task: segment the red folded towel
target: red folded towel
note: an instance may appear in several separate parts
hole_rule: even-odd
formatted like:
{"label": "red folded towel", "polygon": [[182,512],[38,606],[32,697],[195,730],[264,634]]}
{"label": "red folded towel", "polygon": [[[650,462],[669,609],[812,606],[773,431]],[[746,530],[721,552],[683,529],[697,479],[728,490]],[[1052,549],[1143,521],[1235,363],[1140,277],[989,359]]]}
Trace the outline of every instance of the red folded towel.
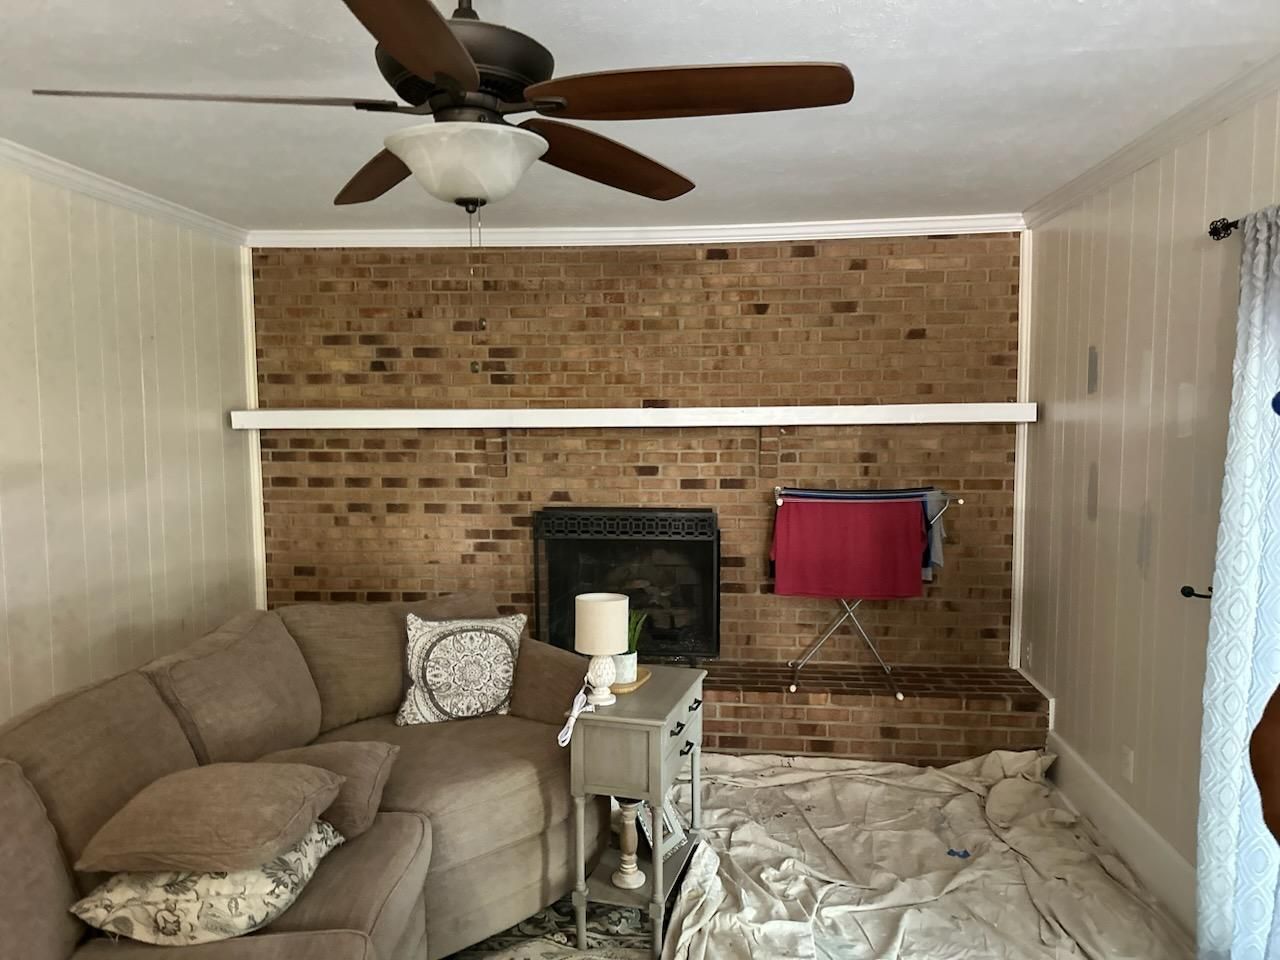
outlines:
{"label": "red folded towel", "polygon": [[860,599],[885,599],[914,597],[922,595],[921,560],[925,544],[926,532],[921,502],[911,501],[842,501],[786,502],[777,509],[771,556],[775,563],[775,593],[782,595]]}

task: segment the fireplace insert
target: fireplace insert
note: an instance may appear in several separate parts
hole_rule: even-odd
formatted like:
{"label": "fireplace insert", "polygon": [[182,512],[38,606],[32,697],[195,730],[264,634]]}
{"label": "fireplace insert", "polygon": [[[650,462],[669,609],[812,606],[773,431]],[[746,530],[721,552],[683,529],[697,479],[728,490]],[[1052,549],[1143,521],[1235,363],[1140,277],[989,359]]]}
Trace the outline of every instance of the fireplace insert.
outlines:
{"label": "fireplace insert", "polygon": [[647,614],[637,649],[642,660],[685,660],[693,662],[719,656],[719,569],[720,535],[714,509],[582,508],[545,508],[534,513],[535,635],[560,647],[572,650],[574,637],[574,596],[588,592],[618,592],[629,596],[631,610]]}

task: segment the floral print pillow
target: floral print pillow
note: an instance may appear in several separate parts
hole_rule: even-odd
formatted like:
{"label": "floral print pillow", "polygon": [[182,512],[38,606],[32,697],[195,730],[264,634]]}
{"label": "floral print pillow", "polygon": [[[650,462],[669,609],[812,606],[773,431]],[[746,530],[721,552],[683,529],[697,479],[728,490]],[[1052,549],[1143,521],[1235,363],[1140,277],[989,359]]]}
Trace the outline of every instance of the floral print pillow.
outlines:
{"label": "floral print pillow", "polygon": [[221,941],[252,932],[272,922],[296,900],[313,875],[321,859],[344,840],[330,824],[317,820],[299,843],[260,868],[228,872],[201,873],[179,872],[124,872],[113,876],[70,909],[89,925],[108,933],[151,944],[177,946]]}

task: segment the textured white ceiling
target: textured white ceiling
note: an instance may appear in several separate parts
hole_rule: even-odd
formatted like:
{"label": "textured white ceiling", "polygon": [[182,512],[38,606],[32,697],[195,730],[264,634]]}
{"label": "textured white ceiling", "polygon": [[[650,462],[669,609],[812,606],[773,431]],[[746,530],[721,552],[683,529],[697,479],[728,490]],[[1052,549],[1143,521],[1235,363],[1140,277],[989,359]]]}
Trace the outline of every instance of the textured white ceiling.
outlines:
{"label": "textured white ceiling", "polygon": [[[587,124],[663,161],[696,181],[695,192],[666,204],[631,197],[538,164],[513,197],[485,211],[489,227],[689,225],[957,215],[1021,210],[1196,99],[1280,51],[1280,4],[1274,0],[535,0],[475,0],[480,16],[526,31],[547,45],[557,57],[557,74],[652,65],[805,59],[845,61],[854,71],[858,92],[849,106],[745,117]],[[33,87],[81,87],[171,91],[391,97],[373,62],[373,42],[339,0],[91,0],[8,3],[0,22],[0,135],[238,226],[259,229],[456,227],[460,215],[407,182],[372,204],[335,209],[331,197],[392,130],[417,119],[324,108],[36,99],[25,92]]]}

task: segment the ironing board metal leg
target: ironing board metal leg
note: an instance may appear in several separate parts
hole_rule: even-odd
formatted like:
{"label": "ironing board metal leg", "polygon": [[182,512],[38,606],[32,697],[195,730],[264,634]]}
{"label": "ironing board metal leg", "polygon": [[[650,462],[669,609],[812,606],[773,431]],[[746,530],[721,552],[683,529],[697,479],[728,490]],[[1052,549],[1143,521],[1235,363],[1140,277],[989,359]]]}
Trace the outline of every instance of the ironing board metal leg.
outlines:
{"label": "ironing board metal leg", "polygon": [[855,627],[883,670],[897,700],[900,701],[904,700],[904,696],[898,687],[892,673],[891,667],[885,663],[874,643],[869,636],[854,613],[855,609],[861,602],[860,600],[851,605],[847,600],[841,599],[841,603],[844,607],[848,618],[852,620]]}
{"label": "ironing board metal leg", "polygon": [[788,661],[788,665],[793,669],[792,681],[789,687],[789,692],[795,693],[798,689],[800,671],[817,653],[823,645],[847,619],[852,616],[851,610],[847,610],[838,616],[822,636],[809,646],[801,657],[797,660]]}

